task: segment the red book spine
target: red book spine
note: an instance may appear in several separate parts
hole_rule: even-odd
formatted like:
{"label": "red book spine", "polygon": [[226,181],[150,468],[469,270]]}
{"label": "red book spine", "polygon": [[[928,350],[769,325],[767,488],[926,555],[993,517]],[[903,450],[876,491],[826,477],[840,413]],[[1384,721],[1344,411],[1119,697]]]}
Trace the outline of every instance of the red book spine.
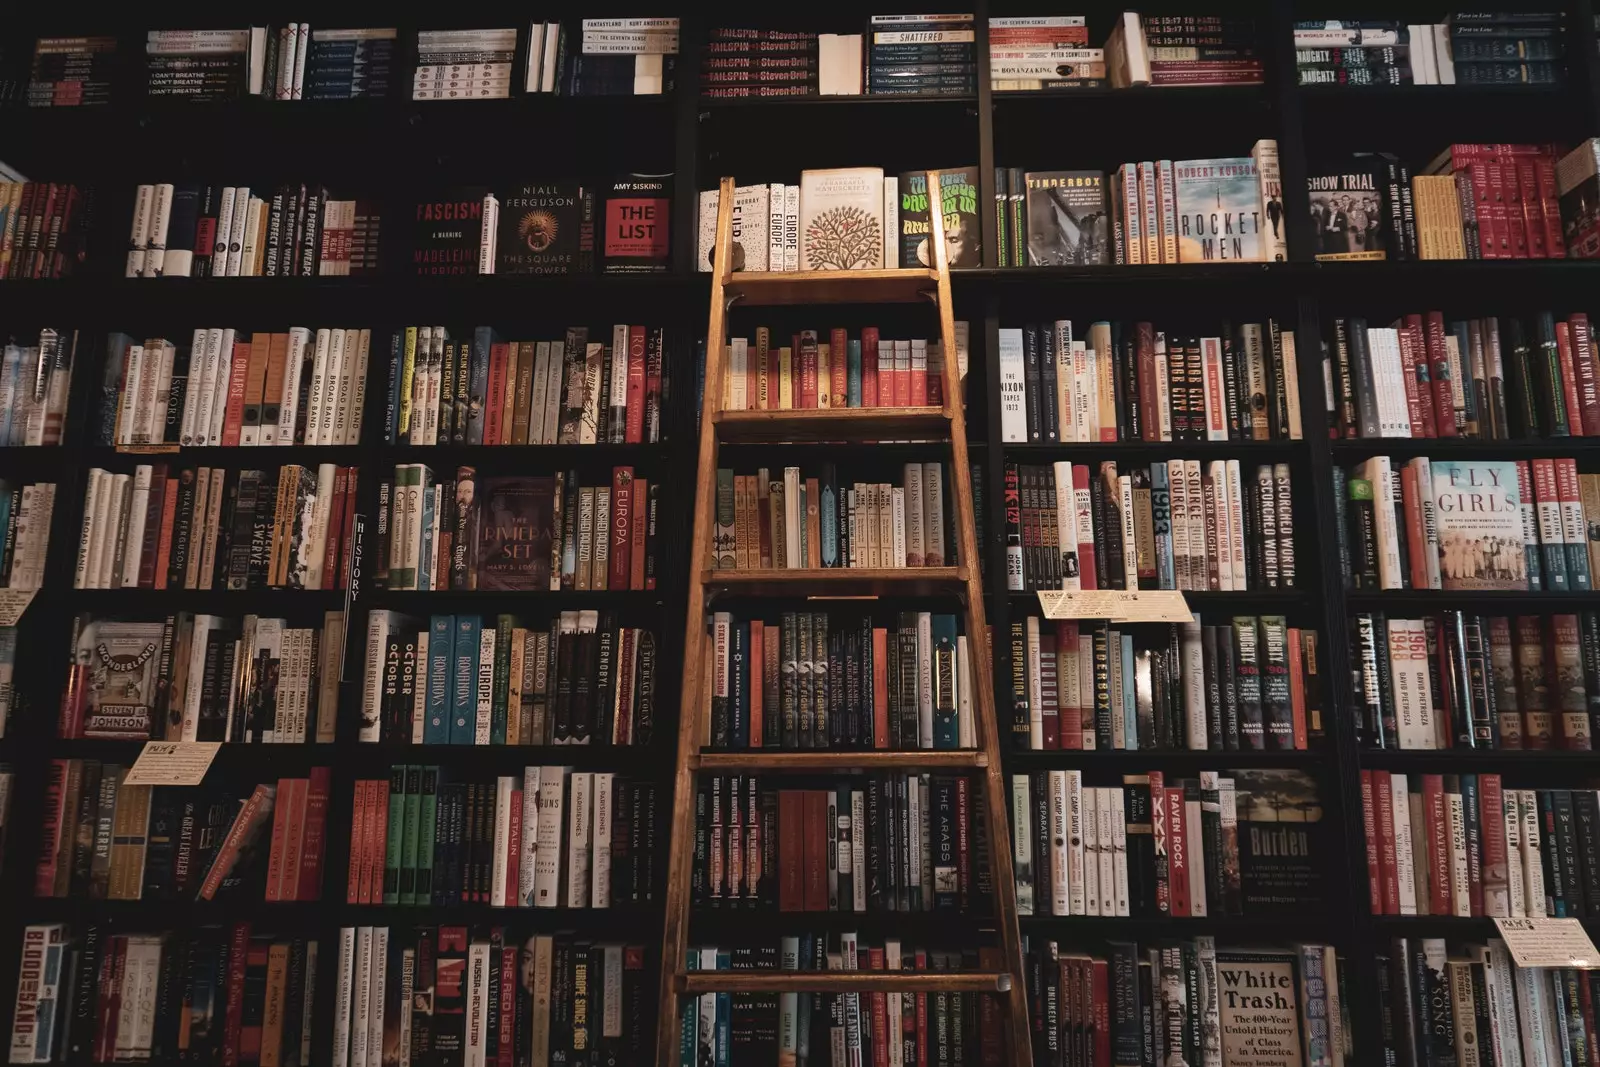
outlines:
{"label": "red book spine", "polygon": [[[868,995],[870,1015],[872,1059],[873,1067],[888,1067],[889,1060],[888,1043],[888,1026],[886,994],[876,992]],[[882,948],[865,949],[866,969],[882,972],[885,968],[885,954]]]}
{"label": "red book spine", "polygon": [[[1397,323],[1397,335],[1402,367],[1402,377],[1412,438],[1422,438],[1428,435],[1424,425],[1416,372],[1416,366],[1419,354],[1414,347],[1412,334]],[[1425,351],[1420,358],[1427,357]]]}
{"label": "red book spine", "polygon": [[804,847],[804,911],[825,911],[828,907],[828,888],[826,879],[828,838],[827,793],[821,790],[803,790],[805,842]]}
{"label": "red book spine", "polygon": [[1558,320],[1555,324],[1557,347],[1561,368],[1564,401],[1569,417],[1569,429],[1572,436],[1585,436],[1586,432],[1581,415],[1583,411],[1579,393],[1577,362],[1574,356],[1572,334],[1568,322]]}
{"label": "red book spine", "polygon": [[1441,774],[1423,774],[1424,829],[1427,839],[1431,875],[1429,879],[1429,914],[1439,916],[1453,915],[1448,821],[1446,811],[1446,799]]}
{"label": "red book spine", "polygon": [[344,510],[347,501],[350,477],[348,468],[339,467],[335,470],[333,496],[329,503],[329,516],[326,528],[326,539],[323,570],[318,588],[328,590],[337,588],[342,530],[344,525]]}
{"label": "red book spine", "polygon": [[1560,210],[1558,189],[1554,160],[1548,156],[1542,156],[1534,160],[1534,164],[1541,214],[1544,222],[1547,253],[1550,258],[1564,259],[1567,255]]}
{"label": "red book spine", "polygon": [[1502,208],[1507,221],[1506,232],[1510,241],[1510,257],[1519,259],[1530,258],[1529,237],[1523,206],[1523,195],[1515,163],[1496,163],[1491,169],[1499,174],[1499,182],[1502,192]]}
{"label": "red book spine", "polygon": [[286,810],[286,826],[282,870],[278,880],[268,886],[275,887],[275,899],[285,901],[298,901],[299,871],[304,844],[306,813],[308,802],[308,780],[303,778],[279,780],[278,806]]}
{"label": "red book spine", "polygon": [[507,344],[503,342],[495,342],[490,345],[487,393],[483,422],[483,444],[490,445],[502,443],[503,409],[507,384],[507,367],[509,352]]}
{"label": "red book spine", "polygon": [[867,407],[875,407],[881,405],[879,385],[879,334],[878,327],[862,327],[861,336],[862,362],[862,406]]}
{"label": "red book spine", "polygon": [[375,779],[369,782],[369,811],[366,823],[365,855],[362,868],[363,902],[369,904],[381,904],[389,803],[389,782],[385,779]]}
{"label": "red book spine", "polygon": [[1429,312],[1426,321],[1425,346],[1431,370],[1431,382],[1434,394],[1435,424],[1438,437],[1456,437],[1457,432],[1454,420],[1454,402],[1451,383],[1451,368],[1446,346],[1445,324],[1441,312]]}
{"label": "red book spine", "polygon": [[139,567],[138,588],[153,589],[154,585],[162,528],[162,520],[165,508],[165,494],[168,488],[167,469],[166,464],[155,464],[153,472]]}
{"label": "red book spine", "polygon": [[[1076,464],[1072,467],[1075,523],[1079,534],[1078,548],[1080,585],[1083,590],[1097,590],[1096,570],[1097,566],[1092,528],[1085,519],[1085,512],[1089,506],[1090,497],[1089,470],[1087,465]],[[1088,540],[1083,540],[1084,535],[1088,535]]]}
{"label": "red book spine", "polygon": [[152,578],[152,589],[167,589],[174,526],[176,517],[178,481],[169,477],[165,482],[162,498],[161,524],[158,538],[155,569]]}
{"label": "red book spine", "polygon": [[[1139,399],[1142,440],[1155,442],[1160,440],[1159,407],[1157,393],[1157,367],[1154,349],[1154,329],[1150,322],[1140,322],[1135,325],[1135,339],[1139,381]],[[1071,404],[1070,389],[1068,395]]]}
{"label": "red book spine", "polygon": [[[1377,812],[1377,826],[1379,855],[1383,888],[1383,914],[1396,914],[1400,913],[1399,894],[1399,858],[1396,851],[1395,816],[1391,775],[1387,772],[1374,772],[1373,783]],[[1403,861],[1409,865],[1413,859],[1408,855]]]}
{"label": "red book spine", "polygon": [[[1076,690],[1068,692],[1061,682],[1066,676],[1063,665],[1069,662],[1076,663],[1079,655],[1080,635],[1078,624],[1072,621],[1057,621],[1055,625],[1056,665],[1058,702],[1059,734],[1059,748],[1079,751],[1083,748],[1084,712],[1079,703],[1079,694]],[[1088,725],[1092,729],[1092,720]]]}
{"label": "red book spine", "polygon": [[1519,158],[1514,165],[1516,172],[1523,221],[1527,236],[1529,258],[1549,258],[1549,253],[1546,241],[1546,227],[1542,209],[1538,178],[1534,161],[1530,158]]}
{"label": "red book spine", "polygon": [[1187,856],[1188,843],[1186,813],[1183,787],[1172,787],[1164,790],[1164,801],[1167,813],[1167,847],[1171,913],[1173,917],[1188,917],[1192,915]]}
{"label": "red book spine", "polygon": [[[518,898],[519,867],[522,843],[522,828],[523,790],[513,789],[511,796],[507,842],[506,882],[504,892],[505,906],[514,906]],[[595,901],[593,906],[601,906],[602,902]]]}
{"label": "red book spine", "polygon": [[240,922],[233,925],[229,957],[224,1038],[222,1050],[222,1062],[225,1067],[237,1067],[240,1057],[240,1042],[243,1025],[243,1013],[246,975],[250,941],[250,923]]}
{"label": "red book spine", "polygon": [[819,350],[815,331],[803,331],[798,349],[799,365],[799,388],[795,407],[807,409],[812,409],[818,407],[818,370]]}
{"label": "red book spine", "polygon": [[247,384],[251,344],[245,341],[235,341],[233,350],[221,443],[222,447],[235,447],[239,445],[242,423],[245,393]]}
{"label": "red book spine", "polygon": [[830,406],[834,408],[843,408],[848,406],[848,331],[842,328],[835,328],[830,330],[830,342],[829,362],[827,370],[830,395]]}
{"label": "red book spine", "polygon": [[1370,908],[1373,914],[1386,914],[1386,895],[1379,855],[1381,846],[1378,835],[1378,818],[1374,793],[1374,776],[1382,773],[1364,769],[1360,773],[1362,807],[1369,889]]}
{"label": "red book spine", "polygon": [[1492,917],[1508,917],[1510,913],[1509,896],[1509,856],[1505,828],[1501,777],[1497,774],[1479,774],[1479,791],[1482,861],[1482,880],[1483,914]]}
{"label": "red book spine", "polygon": [[664,362],[666,358],[663,330],[657,329],[650,332],[647,344],[645,390],[644,398],[645,416],[643,435],[646,441],[653,443],[661,440],[661,409]]}
{"label": "red book spine", "polygon": [[62,808],[65,802],[68,761],[61,759],[51,760],[47,785],[39,857],[36,868],[34,895],[38,897],[53,897],[58,865],[59,844],[64,822]]}
{"label": "red book spine", "polygon": [[[926,406],[930,404],[926,345],[924,341],[924,360],[921,369],[917,368],[914,355],[912,356],[909,374],[909,394],[907,403],[912,406]],[[915,348],[918,342],[913,341],[909,343]]]}
{"label": "red book spine", "polygon": [[346,498],[342,509],[343,527],[340,542],[343,549],[340,560],[339,589],[348,588],[350,580],[351,557],[358,486],[358,468],[348,466],[345,470],[347,478]]}
{"label": "red book spine", "polygon": [[1306,707],[1304,693],[1304,668],[1303,664],[1304,646],[1302,632],[1297,628],[1289,628],[1288,633],[1288,659],[1294,746],[1295,751],[1306,751],[1309,743]]}
{"label": "red book spine", "polygon": [[631,537],[631,557],[628,588],[632,590],[642,590],[646,588],[646,570],[645,561],[647,537],[648,507],[648,482],[636,475],[631,486],[631,507],[633,522]]}
{"label": "red book spine", "polygon": [[873,670],[872,691],[874,726],[874,748],[886,749],[890,748],[888,703],[887,629],[883,628],[873,628],[872,662]]}
{"label": "red book spine", "polygon": [[630,326],[628,347],[625,422],[625,443],[632,444],[644,443],[645,401],[648,375],[647,370],[647,334],[644,326]]}
{"label": "red book spine", "polygon": [[211,900],[220,888],[222,882],[237,862],[239,853],[247,840],[255,830],[255,823],[264,817],[262,810],[270,800],[264,786],[258,786],[236,816],[225,840],[212,863],[199,893],[199,899]]}
{"label": "red book spine", "polygon": [[803,794],[801,790],[781,789],[778,797],[779,911],[805,911],[805,890],[802,879],[804,825]]}
{"label": "red book spine", "polygon": [[323,863],[327,836],[327,818],[331,787],[331,768],[323,766],[312,768],[305,791],[305,813],[297,876],[297,884],[293,899],[299,901],[320,900]]}
{"label": "red book spine", "polygon": [[94,1063],[110,1063],[114,1061],[116,1032],[120,1006],[120,992],[126,957],[126,935],[114,935],[108,939],[106,953],[102,959],[98,977],[98,997],[99,1007],[94,1038]]}
{"label": "red book spine", "polygon": [[278,801],[274,809],[264,895],[266,901],[277,901],[281,899],[282,885],[289,817],[289,795],[286,788],[287,780],[281,778],[278,784]]}
{"label": "red book spine", "polygon": [[354,785],[350,830],[349,863],[347,878],[347,904],[360,904],[365,902],[360,881],[366,847],[366,822],[369,805],[368,796],[368,780],[357,780]]}
{"label": "red book spine", "polygon": [[1582,427],[1584,436],[1600,436],[1600,370],[1597,366],[1590,323],[1586,313],[1574,313],[1568,319],[1573,359],[1577,372],[1581,405]]}
{"label": "red book spine", "polygon": [[[928,993],[916,993],[915,998],[915,1029],[916,1067],[928,1067],[929,1032],[928,1023]],[[918,951],[915,958],[915,969],[920,972],[928,970],[926,951]]]}
{"label": "red book spine", "polygon": [[1404,561],[1409,567],[1414,588],[1428,588],[1428,578],[1426,564],[1426,542],[1416,480],[1416,469],[1408,464],[1401,468],[1400,475],[1404,515],[1407,531],[1409,560]]}
{"label": "red book spine", "polygon": [[607,588],[611,590],[627,590],[630,586],[632,571],[634,515],[633,470],[632,466],[620,466],[613,469],[612,503],[610,515],[611,530],[609,535],[611,539]]}
{"label": "red book spine", "polygon": [[1546,678],[1554,708],[1559,717],[1559,748],[1571,751],[1589,751],[1592,746],[1586,701],[1583,686],[1582,653],[1577,616],[1572,614],[1551,615],[1549,626],[1549,640],[1545,656]]}
{"label": "red book spine", "polygon": [[[517,1021],[517,1008],[519,983],[518,948],[514,945],[502,946],[499,964],[501,973],[500,988],[501,999],[496,1058],[496,1067],[515,1067],[515,1038],[518,1032]],[[642,959],[635,963],[630,962],[634,968],[642,966]],[[624,954],[631,953],[631,948],[624,948]],[[629,969],[629,964],[625,963],[625,969]]]}
{"label": "red book spine", "polygon": [[1493,193],[1487,166],[1484,162],[1473,162],[1467,168],[1478,220],[1480,255],[1482,259],[1496,259],[1501,257],[1493,208]]}
{"label": "red book spine", "polygon": [[1422,437],[1433,438],[1439,435],[1433,395],[1431,385],[1431,365],[1426,342],[1426,333],[1423,317],[1419,314],[1407,314],[1403,321],[1403,335],[1409,335],[1409,342],[1415,361],[1414,375],[1417,401],[1421,413]]}
{"label": "red book spine", "polygon": [[911,406],[912,401],[912,389],[908,350],[900,351],[900,346],[908,342],[892,343],[896,351],[894,358],[892,375],[893,393],[892,406],[899,407]]}
{"label": "red book spine", "polygon": [[1099,1067],[1112,1064],[1110,1015],[1109,970],[1107,960],[1096,958],[1091,961],[1091,991],[1095,1032],[1094,1037],[1094,1066]]}

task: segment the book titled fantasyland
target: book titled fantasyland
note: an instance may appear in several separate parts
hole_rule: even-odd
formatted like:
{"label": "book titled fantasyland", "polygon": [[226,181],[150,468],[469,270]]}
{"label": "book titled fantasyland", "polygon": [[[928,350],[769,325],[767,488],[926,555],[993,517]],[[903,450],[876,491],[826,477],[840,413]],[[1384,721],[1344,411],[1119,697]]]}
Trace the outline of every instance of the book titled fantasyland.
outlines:
{"label": "book titled fantasyland", "polygon": [[1444,590],[1524,590],[1528,589],[1524,521],[1517,464],[1503,461],[1457,462],[1435,461],[1431,464],[1440,560],[1440,576]]}
{"label": "book titled fantasyland", "polygon": [[1260,262],[1268,258],[1262,236],[1262,201],[1256,162],[1250,157],[1180,160],[1174,166],[1178,220],[1179,263]]}

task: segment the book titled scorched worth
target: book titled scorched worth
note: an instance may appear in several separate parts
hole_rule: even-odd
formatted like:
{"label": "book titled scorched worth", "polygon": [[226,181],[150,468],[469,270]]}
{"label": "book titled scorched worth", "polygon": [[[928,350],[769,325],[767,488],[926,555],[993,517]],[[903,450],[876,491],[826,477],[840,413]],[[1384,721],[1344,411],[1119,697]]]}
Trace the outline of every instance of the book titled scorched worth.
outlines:
{"label": "book titled scorched worth", "polygon": [[1445,590],[1526,590],[1528,586],[1521,493],[1516,463],[1500,461],[1459,462],[1437,461],[1431,464],[1439,545],[1441,582]]}

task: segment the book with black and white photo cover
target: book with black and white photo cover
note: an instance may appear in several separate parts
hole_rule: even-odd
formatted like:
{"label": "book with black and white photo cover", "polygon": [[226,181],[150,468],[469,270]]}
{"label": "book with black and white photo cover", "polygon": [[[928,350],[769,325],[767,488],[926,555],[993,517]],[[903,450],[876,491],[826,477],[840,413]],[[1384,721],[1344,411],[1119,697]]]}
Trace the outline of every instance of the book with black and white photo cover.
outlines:
{"label": "book with black and white photo cover", "polygon": [[1313,172],[1307,177],[1315,259],[1320,260],[1382,260],[1388,257],[1389,228],[1385,222],[1385,203],[1377,169],[1370,160],[1352,159],[1341,166]]}
{"label": "book with black and white photo cover", "polygon": [[484,590],[515,591],[548,590],[550,586],[550,565],[554,501],[556,485],[553,477],[501,477],[481,479],[481,499],[478,503],[477,556],[477,588]]}
{"label": "book with black and white photo cover", "polygon": [[1025,173],[1025,204],[1027,219],[1027,262],[1031,266],[1102,265],[1110,262],[1109,217],[1104,173],[1097,171],[1046,171]]}
{"label": "book with black and white photo cover", "polygon": [[147,739],[151,737],[157,702],[158,670],[164,631],[164,623],[94,620],[80,630],[75,655],[75,669],[70,684],[82,687],[81,692],[68,694],[67,699],[81,701],[82,726],[73,733],[74,737]]}
{"label": "book with black and white photo cover", "polygon": [[[976,166],[939,171],[941,201],[943,208],[948,265],[951,269],[972,268],[982,265],[978,174]],[[931,232],[926,171],[912,171],[898,175],[899,263],[904,266],[933,267],[929,240]]]}
{"label": "book with black and white photo cover", "polygon": [[1174,165],[1178,219],[1179,263],[1260,262],[1267,258],[1262,233],[1262,200],[1256,163],[1250,156],[1176,161]]}
{"label": "book with black and white photo cover", "polygon": [[594,247],[594,214],[593,191],[572,183],[539,183],[515,186],[501,197],[496,272],[504,274],[569,274],[592,270]]}
{"label": "book with black and white photo cover", "polygon": [[1431,465],[1442,587],[1446,590],[1527,590],[1528,584],[1521,494],[1516,463],[1504,461],[1451,462],[1434,460]]}
{"label": "book with black and white photo cover", "polygon": [[1283,769],[1238,769],[1227,773],[1235,782],[1241,899],[1246,914],[1299,913],[1323,900],[1322,860],[1328,849],[1322,825],[1323,810],[1315,778],[1303,772]]}
{"label": "book with black and white photo cover", "polygon": [[883,264],[883,172],[881,168],[838,168],[802,171],[800,186],[800,265],[802,270],[880,269]]}

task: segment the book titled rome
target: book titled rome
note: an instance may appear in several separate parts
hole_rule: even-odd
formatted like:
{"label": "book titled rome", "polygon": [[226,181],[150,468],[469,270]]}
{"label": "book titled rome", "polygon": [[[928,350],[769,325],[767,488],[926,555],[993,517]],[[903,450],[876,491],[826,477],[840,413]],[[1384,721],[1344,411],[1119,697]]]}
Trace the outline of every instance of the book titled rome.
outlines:
{"label": "book titled rome", "polygon": [[486,187],[457,187],[446,191],[442,195],[417,202],[414,213],[413,247],[413,273],[419,277],[476,274],[481,239],[483,203],[489,191]]}
{"label": "book titled rome", "polygon": [[667,271],[670,259],[670,223],[673,175],[669,174],[633,174],[622,175],[612,182],[603,197],[601,247],[603,273],[654,273]]}
{"label": "book titled rome", "polygon": [[594,191],[574,183],[548,182],[516,186],[501,197],[496,271],[503,274],[570,274],[591,272],[594,264]]}

